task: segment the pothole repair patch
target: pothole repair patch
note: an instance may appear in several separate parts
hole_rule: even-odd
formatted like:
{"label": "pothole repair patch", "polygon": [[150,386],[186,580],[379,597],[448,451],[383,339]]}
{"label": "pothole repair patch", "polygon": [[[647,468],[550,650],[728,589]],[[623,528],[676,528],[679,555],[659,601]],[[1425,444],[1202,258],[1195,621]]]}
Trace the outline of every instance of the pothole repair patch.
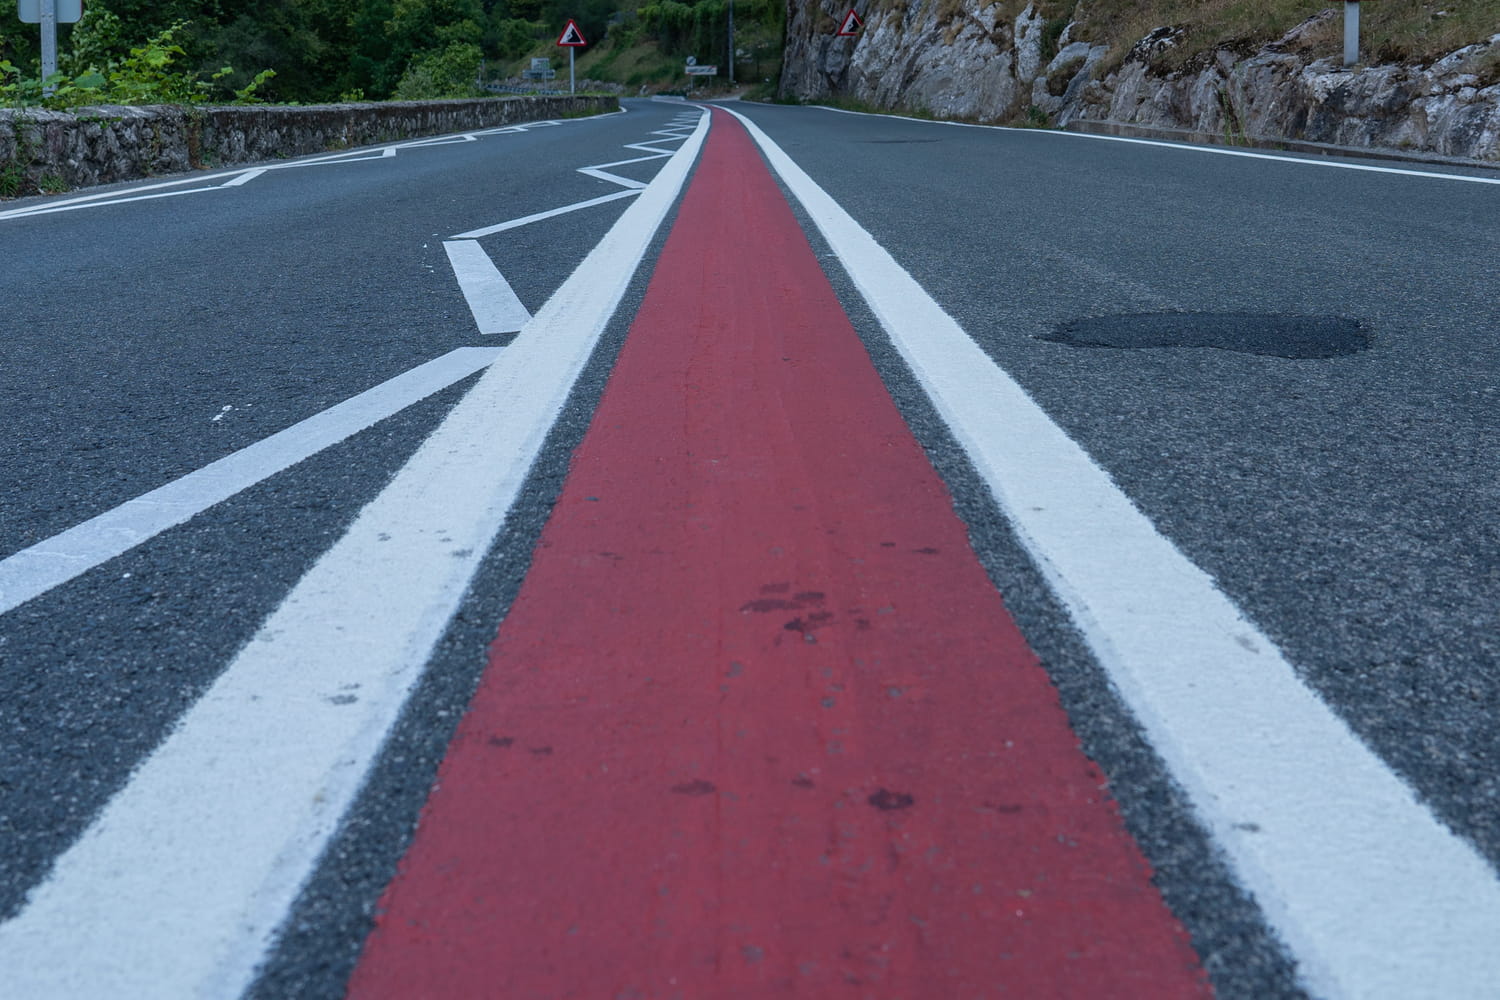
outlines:
{"label": "pothole repair patch", "polygon": [[1353,354],[1370,348],[1372,340],[1369,331],[1359,320],[1347,317],[1241,313],[1164,312],[1087,317],[1069,321],[1037,339],[1077,346],[1130,349],[1143,348],[1201,347],[1292,359],[1323,359]]}

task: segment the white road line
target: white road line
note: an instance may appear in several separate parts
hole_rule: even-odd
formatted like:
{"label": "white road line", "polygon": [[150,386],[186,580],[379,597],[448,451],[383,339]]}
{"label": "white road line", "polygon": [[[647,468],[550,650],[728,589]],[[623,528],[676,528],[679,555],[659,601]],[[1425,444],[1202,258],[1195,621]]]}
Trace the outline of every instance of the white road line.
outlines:
{"label": "white road line", "polygon": [[501,348],[460,348],[397,376],[275,434],[12,555],[0,561],[0,615],[76,577],[187,520],[214,505],[486,367],[498,356]]}
{"label": "white road line", "polygon": [[[565,214],[633,196],[646,187],[643,183],[606,172],[602,168],[649,161],[675,155],[673,150],[663,150],[644,144],[626,144],[625,148],[647,151],[654,155],[576,168],[577,172],[623,186],[628,190],[595,198],[458,234],[452,238],[456,240],[476,239],[517,228]],[[695,126],[687,125],[676,129],[653,131],[653,135],[668,135],[674,139],[686,138]]]}
{"label": "white road line", "polygon": [[72,203],[51,205],[25,210],[14,210],[1,216],[0,218],[22,218],[37,215],[51,214],[112,205],[159,199],[218,190],[218,185],[169,191],[160,191],[148,194],[142,194],[86,203]]}
{"label": "white road line", "polygon": [[1044,130],[1051,134],[1085,139],[1102,140],[1188,151],[1356,171],[1495,185],[1500,185],[1500,177],[1486,177],[1343,162],[1330,158],[1316,159],[1201,145],[1128,137],[1097,135],[1089,133]]}
{"label": "white road line", "polygon": [[219,186],[226,188],[240,186],[260,176],[265,173],[267,168],[256,168],[258,169],[247,170]]}
{"label": "white road line", "polygon": [[298,584],[246,647],[29,897],[20,915],[0,926],[0,962],[7,994],[34,1000],[70,1000],[81,997],[233,998],[244,990],[290,905],[362,783],[372,760],[501,525],[542,444],[688,174],[708,129],[707,114],[698,130],[392,481]]}
{"label": "white road line", "polygon": [[[675,151],[669,150],[659,150],[651,149],[653,155],[638,157],[592,165],[582,170],[599,169],[652,161],[665,158],[671,155]],[[638,149],[647,148],[639,144],[629,144],[626,148]]]}
{"label": "white road line", "polygon": [[645,187],[645,183],[616,175],[594,167],[579,168],[577,172],[630,189],[641,189]]}
{"label": "white road line", "polygon": [[1017,129],[1013,127],[932,120],[899,115],[887,115],[821,106],[826,111],[867,117],[890,118],[940,126],[1052,135],[1159,147],[1174,150],[1275,161],[1329,168],[1495,185],[1500,185],[1500,177],[1488,177],[1351,163],[1332,158],[1301,157],[1191,143],[1046,129]]}
{"label": "white road line", "polygon": [[[577,172],[623,186],[626,191],[564,206],[460,234],[444,244],[457,280],[482,334],[500,334],[519,331],[530,317],[504,277],[475,240],[576,211],[636,195],[647,187],[645,183],[606,172],[605,168],[646,162],[671,157],[675,152],[637,143],[624,147],[646,152],[650,155],[581,167]],[[674,129],[676,139],[686,138],[690,130]]]}
{"label": "white road line", "polygon": [[474,133],[465,133],[464,134],[443,136],[402,143],[395,148],[402,149],[411,149],[478,141]]}
{"label": "white road line", "polygon": [[309,167],[338,166],[353,163],[376,161],[395,158],[400,147],[390,146],[374,152],[355,151],[293,162],[267,165],[264,171],[290,170]]}
{"label": "white road line", "polygon": [[[50,201],[42,205],[27,206],[0,212],[0,220],[8,219],[69,209],[120,197],[120,192],[109,191],[57,201]],[[144,185],[133,186],[128,190],[137,196],[141,193],[190,184],[200,184],[223,177],[235,175],[225,174],[204,176],[190,176],[176,180]],[[211,186],[200,190],[212,190]]]}
{"label": "white road line", "polygon": [[519,332],[532,316],[516,295],[511,286],[477,242],[472,240],[451,240],[443,243],[461,289],[482,335],[493,335]]}
{"label": "white road line", "polygon": [[[674,150],[666,149],[662,149],[656,146],[644,143],[634,143],[632,144],[626,144],[623,148],[638,150],[657,154],[658,157],[663,157],[671,155]],[[679,139],[687,138],[686,136],[680,135],[672,138]],[[643,159],[650,159],[650,157]]]}
{"label": "white road line", "polygon": [[[395,148],[390,147],[374,155],[357,155],[359,151],[262,166],[204,175],[193,175],[174,180],[130,187],[128,194],[112,191],[88,195],[0,212],[0,220],[33,216],[140,201],[186,193],[210,191],[239,186],[269,171],[389,158],[396,155]],[[201,184],[213,181],[223,181],[187,191],[169,192],[144,196],[139,192],[150,192],[192,184]]]}
{"label": "white road line", "polygon": [[897,262],[770,139],[744,116],[736,114],[815,223],[994,494],[1021,539],[1206,825],[1293,954],[1307,985],[1320,996],[1399,1000],[1492,996],[1500,974],[1500,880],[1469,844],[1448,830],[1301,680],[1279,650],[1139,511],[1092,459],[986,355]]}
{"label": "white road line", "polygon": [[[269,171],[387,159],[396,157],[398,150],[473,141],[476,136],[522,132],[537,128],[562,125],[561,121],[547,120],[428,139],[397,143],[382,147],[378,146],[213,174],[188,176],[178,179],[131,187],[131,194],[121,197],[115,192],[103,192],[0,212],[0,221],[88,208],[102,207],[182,194],[216,190],[241,186]],[[228,177],[228,181],[186,191],[143,196],[139,193],[217,180]],[[593,117],[598,118],[609,117],[621,111]],[[584,122],[593,119],[573,119]]]}
{"label": "white road line", "polygon": [[462,240],[480,238],[565,214],[629,197],[635,197],[641,193],[640,189],[631,189],[564,206],[516,219],[458,234],[453,239]]}

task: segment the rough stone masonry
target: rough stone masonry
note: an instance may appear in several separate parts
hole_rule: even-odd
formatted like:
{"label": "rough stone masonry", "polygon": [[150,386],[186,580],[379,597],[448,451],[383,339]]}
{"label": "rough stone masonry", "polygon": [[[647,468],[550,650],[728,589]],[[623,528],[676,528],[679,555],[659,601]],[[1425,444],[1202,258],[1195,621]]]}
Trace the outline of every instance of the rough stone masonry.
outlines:
{"label": "rough stone masonry", "polygon": [[1005,16],[1004,5],[983,0],[963,0],[956,12],[942,12],[936,2],[915,2],[867,14],[862,37],[839,38],[832,27],[848,0],[791,3],[782,94],[811,100],[844,96],[881,108],[929,113],[940,117],[1002,123],[1030,117],[1063,126],[1092,122],[1176,129],[1239,140],[1295,140],[1361,147],[1383,147],[1500,162],[1500,34],[1451,53],[1429,65],[1373,65],[1345,71],[1336,57],[1313,58],[1315,42],[1338,27],[1339,10],[1326,9],[1253,53],[1222,47],[1194,60],[1187,69],[1168,71],[1160,67],[1160,57],[1182,41],[1182,32],[1167,25],[1139,39],[1117,70],[1097,73],[1109,47],[1074,38],[1075,23],[1063,30],[1052,58],[1043,60],[1044,17],[1031,3],[1014,19]]}
{"label": "rough stone masonry", "polygon": [[152,106],[143,107],[105,106],[61,111],[0,109],[0,171],[18,166],[23,173],[22,191],[64,189],[331,151],[389,141],[532,121],[618,110],[617,97],[558,96],[326,105],[298,107],[258,106],[210,107]]}

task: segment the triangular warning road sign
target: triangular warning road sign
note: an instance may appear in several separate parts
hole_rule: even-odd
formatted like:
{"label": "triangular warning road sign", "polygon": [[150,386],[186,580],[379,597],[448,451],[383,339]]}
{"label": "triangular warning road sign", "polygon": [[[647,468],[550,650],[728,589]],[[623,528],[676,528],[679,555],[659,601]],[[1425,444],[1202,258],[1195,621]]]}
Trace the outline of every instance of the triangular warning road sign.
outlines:
{"label": "triangular warning road sign", "polygon": [[576,23],[573,19],[569,19],[567,25],[560,36],[556,44],[565,47],[580,47],[588,45]]}
{"label": "triangular warning road sign", "polygon": [[855,10],[851,8],[844,19],[840,28],[837,34],[845,37],[858,35],[862,25],[862,21],[857,14]]}

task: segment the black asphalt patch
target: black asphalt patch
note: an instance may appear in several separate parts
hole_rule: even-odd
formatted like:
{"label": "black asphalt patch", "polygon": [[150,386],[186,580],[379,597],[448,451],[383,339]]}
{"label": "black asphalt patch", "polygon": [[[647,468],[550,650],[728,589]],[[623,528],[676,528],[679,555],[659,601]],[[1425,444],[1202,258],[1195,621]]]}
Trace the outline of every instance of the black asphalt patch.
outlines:
{"label": "black asphalt patch", "polygon": [[1209,348],[1290,359],[1325,359],[1353,354],[1369,349],[1373,339],[1362,321],[1348,317],[1243,313],[1183,312],[1163,312],[1097,316],[1071,320],[1037,339],[1083,347],[1132,349],[1149,348]]}

